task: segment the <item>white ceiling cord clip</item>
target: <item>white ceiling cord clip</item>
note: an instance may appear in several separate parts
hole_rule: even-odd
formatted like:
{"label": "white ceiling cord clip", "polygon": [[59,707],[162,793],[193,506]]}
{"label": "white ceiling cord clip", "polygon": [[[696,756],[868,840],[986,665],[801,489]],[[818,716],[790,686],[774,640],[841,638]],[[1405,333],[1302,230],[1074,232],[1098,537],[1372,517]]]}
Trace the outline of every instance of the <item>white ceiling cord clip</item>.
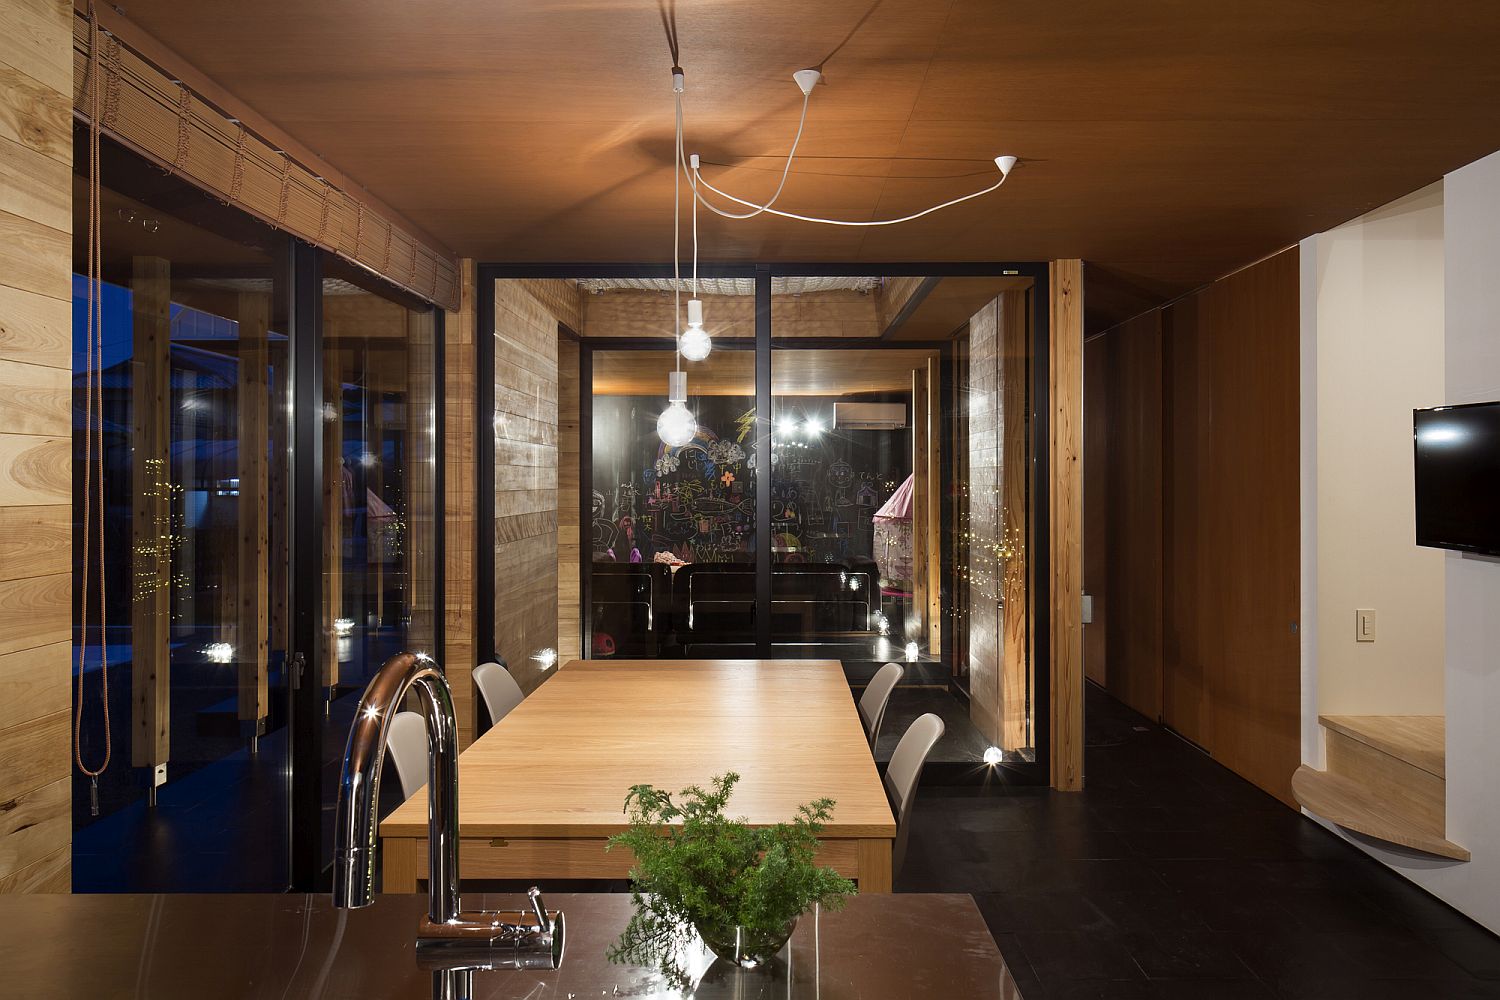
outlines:
{"label": "white ceiling cord clip", "polygon": [[[911,214],[895,218],[875,220],[844,220],[823,218],[784,211],[773,207],[784,189],[805,125],[811,94],[823,75],[816,69],[804,69],[794,73],[793,78],[803,95],[803,105],[796,132],[778,185],[769,199],[761,203],[738,197],[715,186],[702,176],[700,155],[696,153],[684,157],[681,89],[676,87],[677,141],[677,164],[683,169],[694,197],[694,202],[723,217],[734,219],[748,219],[764,213],[794,220],[827,225],[854,227],[869,227],[893,225],[908,222],[995,191],[1003,185],[1018,162],[1018,158],[1011,155],[996,156],[993,161],[1000,173],[999,179],[987,187]],[[722,208],[709,201],[699,187],[752,211],[738,212]]]}

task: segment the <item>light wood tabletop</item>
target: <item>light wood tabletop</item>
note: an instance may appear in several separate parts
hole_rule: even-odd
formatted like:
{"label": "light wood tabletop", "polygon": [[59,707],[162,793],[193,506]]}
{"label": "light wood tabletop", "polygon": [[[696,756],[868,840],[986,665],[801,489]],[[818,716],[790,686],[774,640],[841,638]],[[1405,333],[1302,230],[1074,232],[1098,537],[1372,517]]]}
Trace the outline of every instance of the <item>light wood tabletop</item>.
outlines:
{"label": "light wood tabletop", "polygon": [[[674,792],[732,769],[741,775],[728,811],[760,826],[793,819],[797,806],[826,795],[836,800],[833,818],[822,832],[822,860],[860,883],[861,892],[890,892],[894,819],[840,664],[832,660],[656,660],[648,661],[571,661],[459,756],[460,871],[465,879],[624,878],[633,860],[623,849],[605,853],[605,839],[625,829],[624,800],[630,786],[646,782]],[[427,795],[425,786],[382,822],[384,891],[412,892],[426,873]]]}

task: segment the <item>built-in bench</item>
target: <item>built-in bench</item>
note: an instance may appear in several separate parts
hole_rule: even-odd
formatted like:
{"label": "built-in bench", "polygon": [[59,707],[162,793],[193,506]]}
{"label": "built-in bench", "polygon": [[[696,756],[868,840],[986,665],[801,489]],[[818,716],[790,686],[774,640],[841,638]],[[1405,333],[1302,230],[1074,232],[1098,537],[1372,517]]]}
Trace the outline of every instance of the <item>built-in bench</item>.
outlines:
{"label": "built-in bench", "polygon": [[1445,728],[1442,716],[1319,716],[1319,722],[1325,728],[1326,771],[1302,765],[1293,776],[1293,794],[1306,810],[1354,832],[1419,852],[1462,861],[1470,860],[1470,852],[1446,839]]}

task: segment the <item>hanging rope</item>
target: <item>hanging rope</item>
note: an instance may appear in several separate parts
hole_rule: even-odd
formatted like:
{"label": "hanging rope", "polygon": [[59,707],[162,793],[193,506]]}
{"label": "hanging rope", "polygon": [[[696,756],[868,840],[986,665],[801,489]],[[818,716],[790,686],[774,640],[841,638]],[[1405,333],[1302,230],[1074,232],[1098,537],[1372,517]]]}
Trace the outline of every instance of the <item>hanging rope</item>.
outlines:
{"label": "hanging rope", "polygon": [[385,234],[384,247],[381,268],[382,273],[388,273],[392,243],[393,229],[393,225],[387,221],[385,229]]}
{"label": "hanging rope", "polygon": [[325,242],[325,237],[330,211],[331,186],[322,177],[318,178],[322,185],[320,222],[316,241],[321,244]]}
{"label": "hanging rope", "polygon": [[106,89],[103,113],[103,124],[105,128],[116,130],[119,104],[120,78],[121,74],[120,57],[121,47],[119,41],[111,34],[106,33],[106,41],[104,54],[106,75]]}
{"label": "hanging rope", "polygon": [[[80,618],[73,740],[75,762],[80,772],[91,779],[91,815],[98,815],[98,777],[108,768],[112,754],[108,693],[107,594],[104,568],[105,512],[103,489],[104,469],[102,377],[103,356],[101,276],[102,266],[100,164],[101,113],[99,86],[99,27],[92,3],[89,12],[90,43],[87,88],[89,107],[86,340],[83,511]],[[91,769],[82,759],[81,738],[89,629],[90,559],[94,543],[95,506],[97,510],[98,604],[104,755],[97,769]],[[119,45],[115,44],[113,58],[117,65]]]}
{"label": "hanging rope", "polygon": [[363,201],[356,201],[356,235],[353,253],[354,259],[358,259],[362,247],[364,231],[365,207]]}

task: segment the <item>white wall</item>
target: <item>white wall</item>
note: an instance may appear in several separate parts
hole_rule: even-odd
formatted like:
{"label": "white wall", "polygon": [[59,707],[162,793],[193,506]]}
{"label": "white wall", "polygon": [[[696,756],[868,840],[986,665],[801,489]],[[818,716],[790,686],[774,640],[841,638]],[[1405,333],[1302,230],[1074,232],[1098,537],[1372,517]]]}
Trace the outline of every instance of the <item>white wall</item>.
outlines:
{"label": "white wall", "polygon": [[[1303,276],[1304,324],[1313,321],[1316,353],[1314,398],[1302,417],[1316,420],[1313,521],[1316,534],[1316,612],[1303,618],[1313,624],[1317,666],[1316,712],[1343,715],[1441,715],[1444,710],[1443,612],[1444,576],[1442,552],[1414,545],[1412,409],[1444,403],[1444,300],[1443,189],[1439,182],[1303,243]],[[1376,642],[1356,642],[1354,620],[1358,607],[1377,611]]]}
{"label": "white wall", "polygon": [[[1498,153],[1449,174],[1442,182],[1303,244],[1303,442],[1314,449],[1303,465],[1304,639],[1304,762],[1322,767],[1322,735],[1316,723],[1317,711],[1421,714],[1445,710],[1447,721],[1447,837],[1473,854],[1467,864],[1419,856],[1339,832],[1361,849],[1492,929],[1500,932],[1500,782],[1493,777],[1500,760],[1500,562],[1448,553],[1411,553],[1411,520],[1402,525],[1400,546],[1389,545],[1391,525],[1410,516],[1410,412],[1411,407],[1500,399],[1500,157]],[[1385,420],[1375,402],[1349,390],[1345,377],[1394,396],[1406,413],[1401,429],[1405,459],[1369,452],[1381,462],[1383,485],[1346,455],[1330,456],[1330,447],[1347,445],[1359,419]],[[1381,629],[1373,650],[1390,638],[1391,614],[1373,597],[1364,604],[1358,570],[1378,577],[1378,600],[1398,600],[1400,633],[1393,647],[1414,661],[1408,677],[1395,676],[1386,657],[1342,648],[1352,637],[1352,607],[1376,607]],[[1412,601],[1392,572],[1415,572],[1440,600]],[[1351,548],[1341,516],[1381,530]],[[1368,330],[1388,356],[1364,360],[1357,355],[1360,330]],[[1410,368],[1410,385],[1390,381],[1392,357]],[[1441,677],[1421,651],[1441,649]],[[1399,272],[1404,257],[1416,280],[1408,285]],[[1434,371],[1441,371],[1440,393],[1430,399]],[[1441,297],[1433,296],[1433,273],[1441,276]],[[1407,329],[1407,336],[1391,339],[1392,325]]]}

